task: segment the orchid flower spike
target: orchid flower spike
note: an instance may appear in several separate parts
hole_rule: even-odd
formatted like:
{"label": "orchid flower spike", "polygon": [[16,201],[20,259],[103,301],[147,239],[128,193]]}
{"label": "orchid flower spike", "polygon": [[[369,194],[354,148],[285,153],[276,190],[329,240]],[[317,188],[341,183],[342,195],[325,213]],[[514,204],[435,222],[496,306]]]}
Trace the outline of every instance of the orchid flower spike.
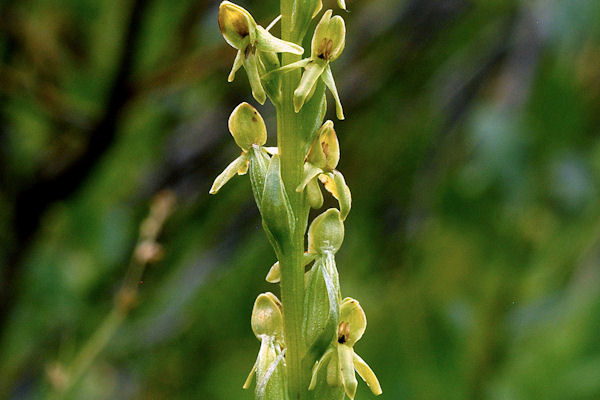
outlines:
{"label": "orchid flower spike", "polygon": [[341,219],[345,220],[351,208],[351,193],[341,172],[335,169],[337,167],[340,157],[339,143],[334,128],[333,122],[328,119],[319,130],[315,139],[309,150],[304,167],[304,175],[302,183],[296,189],[297,192],[301,192],[306,188],[307,197],[310,205],[314,208],[320,208],[323,202],[322,194],[317,182],[317,178],[322,182],[326,190],[330,192],[338,201],[340,206]]}
{"label": "orchid flower spike", "polygon": [[365,313],[357,300],[350,298],[345,298],[340,307],[340,314],[336,341],[314,365],[309,390],[313,390],[317,383],[317,378],[320,370],[326,366],[326,379],[329,386],[343,386],[346,394],[350,399],[354,399],[358,383],[355,374],[355,370],[367,384],[374,395],[380,395],[382,391],[378,380],[371,368],[354,352],[353,345],[363,336],[367,323]]}
{"label": "orchid flower spike", "polygon": [[223,172],[216,178],[210,190],[210,194],[214,194],[236,174],[245,175],[250,168],[250,175],[253,191],[260,196],[262,196],[262,188],[264,184],[264,179],[269,163],[269,157],[263,147],[267,138],[267,133],[265,124],[261,115],[254,107],[247,103],[243,102],[235,108],[230,116],[228,123],[228,128],[236,143],[242,151],[242,154],[227,166]]}
{"label": "orchid flower spike", "polygon": [[272,56],[261,58],[261,54],[288,53],[302,55],[304,51],[302,47],[293,43],[281,40],[272,35],[264,28],[258,25],[250,13],[242,7],[228,1],[223,1],[220,5],[218,19],[219,28],[225,39],[230,45],[238,50],[228,81],[233,81],[237,70],[244,66],[248,76],[254,98],[262,105],[266,99],[266,94],[261,81],[261,75],[266,74],[265,63],[273,59]]}
{"label": "orchid flower spike", "polygon": [[294,99],[293,97],[295,111],[298,112],[307,101],[311,98],[314,93],[318,79],[321,78],[333,95],[336,103],[336,114],[338,119],[343,120],[344,116],[342,107],[329,63],[337,59],[341,54],[345,46],[345,34],[346,32],[344,20],[339,16],[332,17],[332,10],[327,10],[323,15],[315,30],[312,40],[311,47],[311,56],[309,57],[274,70],[268,74],[279,72],[288,72],[298,68],[305,68],[299,85],[294,92]]}
{"label": "orchid flower spike", "polygon": [[243,386],[244,390],[249,387],[255,374],[257,378],[256,391],[256,397],[260,399],[273,400],[284,399],[287,392],[285,376],[285,370],[283,328],[283,318],[281,310],[282,306],[279,300],[273,293],[268,292],[259,295],[254,304],[251,321],[252,329],[255,335],[262,343],[255,363]]}

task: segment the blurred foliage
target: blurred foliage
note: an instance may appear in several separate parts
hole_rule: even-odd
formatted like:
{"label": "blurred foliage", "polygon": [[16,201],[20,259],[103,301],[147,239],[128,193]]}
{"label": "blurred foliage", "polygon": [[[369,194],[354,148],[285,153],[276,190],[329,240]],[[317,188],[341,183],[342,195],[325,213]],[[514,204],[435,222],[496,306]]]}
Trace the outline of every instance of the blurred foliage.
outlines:
{"label": "blurred foliage", "polygon": [[[349,2],[347,48],[333,68],[348,119],[336,123],[343,156],[339,166],[353,191],[353,208],[346,225],[346,243],[338,255],[342,290],[355,296],[364,307],[370,324],[357,350],[378,373],[386,399],[599,399],[600,391],[600,67],[600,2],[585,0],[368,0]],[[160,237],[165,257],[145,271],[138,305],[70,395],[75,399],[250,399],[253,392],[240,390],[259,348],[248,323],[253,302],[259,292],[277,289],[263,280],[275,258],[260,227],[247,179],[237,178],[213,198],[207,194],[212,179],[237,152],[226,128],[228,114],[240,101],[252,101],[244,73],[231,85],[225,80],[235,52],[223,42],[216,25],[217,1],[117,0],[5,0],[0,3],[0,398],[33,399],[49,397],[55,380],[110,311],[135,245],[138,229],[154,193],[169,188],[178,198],[177,208]],[[277,0],[240,2],[264,25],[276,16]],[[262,108],[273,144],[276,126],[272,109]],[[359,399],[371,397],[365,385],[359,385]]]}

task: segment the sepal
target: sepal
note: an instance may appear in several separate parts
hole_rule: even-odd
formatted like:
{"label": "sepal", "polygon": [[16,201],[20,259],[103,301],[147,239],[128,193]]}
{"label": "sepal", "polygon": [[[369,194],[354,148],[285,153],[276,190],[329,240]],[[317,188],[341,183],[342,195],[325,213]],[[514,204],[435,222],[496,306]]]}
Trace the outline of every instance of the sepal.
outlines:
{"label": "sepal", "polygon": [[342,302],[340,309],[340,322],[338,328],[338,343],[353,347],[356,342],[362,337],[366,329],[367,322],[365,313],[357,300],[347,297]]}
{"label": "sepal", "polygon": [[277,38],[268,32],[267,30],[260,26],[257,26],[256,30],[257,34],[257,49],[261,51],[269,52],[286,53],[290,53],[298,55],[302,55],[304,53],[304,49],[300,46],[296,44],[286,41]]}
{"label": "sepal", "polygon": [[242,150],[247,151],[254,145],[261,146],[265,144],[267,137],[266,127],[263,119],[259,112],[253,106],[246,102],[243,102],[236,107],[231,114],[228,121],[228,127],[236,143]]}
{"label": "sepal", "polygon": [[340,156],[339,142],[338,141],[333,122],[329,119],[320,128],[307,156],[307,162],[322,169],[330,171],[336,168],[339,162]]}
{"label": "sepal", "polygon": [[228,1],[224,1],[219,5],[218,23],[220,31],[227,42],[233,47],[239,50],[245,49],[246,45],[255,39],[256,35],[256,23],[250,13],[242,7]]}
{"label": "sepal", "polygon": [[320,59],[328,61],[334,61],[340,56],[345,46],[345,34],[346,32],[344,20],[339,16],[332,17],[332,10],[327,10],[322,17],[315,29],[311,44],[311,59]]}
{"label": "sepal", "polygon": [[255,301],[252,312],[251,323],[252,329],[256,337],[260,340],[262,340],[267,337],[273,337],[278,343],[283,344],[283,318],[281,310],[281,304],[278,298],[271,292],[267,292],[259,295]]}
{"label": "sepal", "polygon": [[244,390],[249,388],[254,373],[257,379],[255,394],[257,399],[268,400],[287,399],[287,391],[283,342],[283,320],[280,302],[274,294],[269,292],[258,295],[253,307],[251,322],[252,329],[256,337],[262,342],[257,359],[250,373],[243,386]]}

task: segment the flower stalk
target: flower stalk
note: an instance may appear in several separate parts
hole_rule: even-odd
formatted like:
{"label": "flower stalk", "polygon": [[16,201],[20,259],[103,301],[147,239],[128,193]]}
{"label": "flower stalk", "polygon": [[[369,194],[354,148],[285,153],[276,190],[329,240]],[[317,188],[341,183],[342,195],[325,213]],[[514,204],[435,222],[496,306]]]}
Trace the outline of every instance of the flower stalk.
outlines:
{"label": "flower stalk", "polygon": [[[228,1],[222,2],[219,11],[219,27],[226,41],[238,51],[229,80],[233,79],[235,72],[243,66],[246,71],[254,98],[262,105],[268,96],[277,112],[277,148],[265,148],[266,127],[257,109],[244,102],[230,116],[229,130],[243,153],[216,178],[210,192],[214,194],[232,177],[249,173],[254,196],[262,218],[264,230],[278,259],[267,275],[267,281],[280,284],[281,301],[272,293],[261,294],[256,301],[252,317],[253,332],[261,342],[260,353],[244,388],[248,388],[253,374],[257,375],[256,399],[310,399],[343,399],[345,395],[353,400],[356,389],[354,371],[367,371],[368,383],[374,394],[382,393],[376,377],[362,359],[358,362],[351,346],[338,344],[340,330],[351,333],[366,328],[366,318],[341,319],[347,312],[344,304],[358,305],[357,300],[347,299],[343,302],[335,256],[343,241],[345,220],[350,210],[351,194],[343,176],[336,168],[340,157],[339,143],[331,120],[323,123],[327,109],[326,88],[332,93],[338,119],[345,119],[330,64],[340,56],[345,46],[345,25],[341,16],[333,16],[333,10],[325,10],[312,36],[310,56],[302,58],[305,52],[301,45],[313,18],[317,18],[322,8],[322,0],[281,0],[281,39],[276,38],[258,24],[247,10]],[[339,209],[329,209],[314,219],[308,231],[308,250],[304,244],[307,233],[309,210],[322,208],[323,196],[318,181],[339,201]],[[340,8],[345,9],[345,1],[337,1]],[[354,327],[355,321],[364,321],[363,325]]]}

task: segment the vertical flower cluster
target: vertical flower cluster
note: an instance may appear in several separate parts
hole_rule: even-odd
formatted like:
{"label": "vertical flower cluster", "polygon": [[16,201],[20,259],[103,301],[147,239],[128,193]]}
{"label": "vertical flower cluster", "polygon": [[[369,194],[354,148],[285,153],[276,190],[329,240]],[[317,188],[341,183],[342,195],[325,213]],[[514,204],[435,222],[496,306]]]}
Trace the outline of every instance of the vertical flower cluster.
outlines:
{"label": "vertical flower cluster", "polygon": [[[341,54],[345,46],[345,24],[341,16],[333,16],[333,10],[325,10],[314,30],[309,57],[282,66],[278,53],[304,54],[304,49],[297,44],[279,39],[268,32],[277,19],[266,29],[259,25],[246,9],[224,0],[219,7],[218,23],[225,40],[238,51],[228,81],[233,80],[237,71],[244,66],[255,99],[261,104],[269,97],[278,111],[278,119],[294,118],[306,121],[303,126],[315,126],[310,132],[298,133],[304,160],[302,179],[291,186],[282,179],[282,148],[266,148],[267,131],[263,118],[253,106],[244,102],[234,109],[229,119],[229,131],[242,152],[214,181],[209,193],[215,194],[235,175],[249,174],[253,194],[262,218],[264,230],[279,260],[271,268],[267,276],[267,282],[278,283],[283,279],[281,260],[296,251],[304,252],[302,264],[305,268],[303,298],[301,320],[301,346],[288,349],[286,342],[288,326],[283,316],[288,306],[270,292],[259,295],[254,305],[251,321],[252,330],[261,343],[257,359],[243,387],[248,388],[256,374],[256,399],[289,399],[293,390],[295,398],[300,398],[295,380],[298,376],[291,374],[288,357],[300,348],[304,353],[293,355],[312,371],[306,371],[311,381],[301,382],[302,398],[333,399],[354,398],[357,386],[356,371],[363,378],[374,394],[381,394],[380,385],[372,370],[354,351],[354,345],[362,336],[366,327],[366,316],[357,300],[342,297],[335,255],[344,241],[344,222],[351,209],[351,193],[342,174],[337,168],[340,158],[340,148],[333,121],[323,122],[326,106],[324,87],[328,88],[333,96],[337,118],[344,119],[343,110],[330,66]],[[291,24],[299,44],[310,25],[310,20],[318,15],[322,7],[321,0],[293,0]],[[320,209],[325,201],[319,182],[338,201],[339,207],[327,209],[313,220],[308,230],[308,248],[304,249],[304,240],[299,241],[296,232],[306,234],[308,208]],[[295,88],[282,89],[283,75],[301,69]],[[291,115],[286,115],[280,106],[285,102],[294,106],[289,108]],[[345,10],[345,1],[338,0],[338,5]],[[286,189],[286,184],[293,189],[290,193]],[[290,99],[282,98],[286,92]]]}

